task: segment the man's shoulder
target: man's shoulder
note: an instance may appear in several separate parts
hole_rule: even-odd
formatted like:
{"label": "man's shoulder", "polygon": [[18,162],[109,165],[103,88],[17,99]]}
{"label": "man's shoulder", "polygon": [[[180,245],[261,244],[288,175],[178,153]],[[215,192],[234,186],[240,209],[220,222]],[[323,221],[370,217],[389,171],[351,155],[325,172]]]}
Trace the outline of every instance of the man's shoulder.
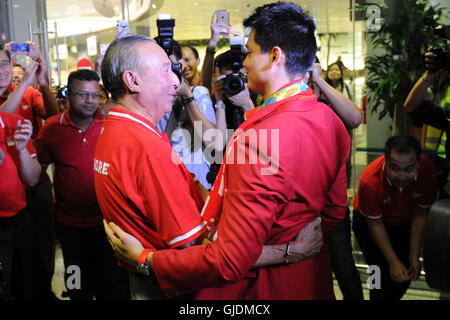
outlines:
{"label": "man's shoulder", "polygon": [[121,119],[112,118],[108,115],[103,125],[103,129],[101,130],[100,137],[103,141],[108,140],[113,144],[115,148],[120,148],[133,149],[138,145],[146,150],[158,152],[158,149],[165,145],[162,135],[158,130],[145,123],[138,123],[134,121],[129,121]]}
{"label": "man's shoulder", "polygon": [[383,174],[384,160],[384,156],[380,156],[380,157],[371,162],[363,171],[359,179],[360,185],[374,189],[375,189],[383,183]]}
{"label": "man's shoulder", "polygon": [[15,113],[11,113],[0,111],[0,117],[1,121],[0,125],[3,127],[10,128],[16,128],[17,124],[17,123],[20,119],[22,121],[25,119],[20,115]]}
{"label": "man's shoulder", "polygon": [[436,166],[430,159],[425,156],[422,155],[419,169],[417,173],[419,183],[420,182],[426,182],[432,180],[432,178],[437,178],[438,170]]}
{"label": "man's shoulder", "polygon": [[43,98],[41,92],[38,90],[32,87],[28,87],[24,89],[23,99],[29,99],[27,98],[36,99],[41,99]]}
{"label": "man's shoulder", "polygon": [[60,113],[55,115],[54,115],[50,117],[45,120],[45,125],[51,125],[60,124],[62,116],[63,116],[63,112]]}

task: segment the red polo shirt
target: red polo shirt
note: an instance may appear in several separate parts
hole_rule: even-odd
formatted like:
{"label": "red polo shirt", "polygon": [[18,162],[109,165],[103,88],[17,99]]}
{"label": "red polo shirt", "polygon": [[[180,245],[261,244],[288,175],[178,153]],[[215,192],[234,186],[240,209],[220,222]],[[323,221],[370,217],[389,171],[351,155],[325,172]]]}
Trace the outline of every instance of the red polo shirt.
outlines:
{"label": "red polo shirt", "polygon": [[[0,111],[0,149],[4,155],[4,159],[0,164],[0,218],[8,217],[12,217],[26,206],[25,190],[25,186],[20,176],[20,162],[18,152],[14,143],[14,133],[17,127],[18,120],[25,121],[21,116]],[[27,145],[27,148],[32,158],[36,158],[36,153],[30,139]]]}
{"label": "red polo shirt", "polygon": [[107,221],[112,221],[118,225],[125,231],[132,234],[147,248],[175,248],[193,240],[204,232],[200,212],[203,205],[203,200],[191,176],[173,150],[166,135],[160,133],[150,121],[145,118],[121,108],[112,107],[109,112],[95,152],[94,174],[97,197],[104,216]]}
{"label": "red polo shirt", "polygon": [[54,186],[56,203],[55,208],[55,217],[58,222],[65,225],[77,227],[92,227],[102,225],[102,216],[95,194],[93,169],[94,163],[94,154],[96,145],[104,120],[97,117],[85,132],[75,125],[70,118],[69,109],[61,114],[48,118],[37,139],[39,161],[43,164],[47,165],[54,163],[55,167]]}
{"label": "red polo shirt", "polygon": [[[32,140],[36,139],[39,131],[43,124],[42,119],[45,118],[45,110],[43,98],[39,91],[31,87],[27,87],[25,90],[16,112],[24,118],[30,120],[33,126],[33,131]],[[11,84],[0,98],[0,104],[6,101],[10,93],[17,88]]]}
{"label": "red polo shirt", "polygon": [[429,208],[435,200],[435,196],[437,185],[437,170],[433,163],[423,156],[414,182],[402,190],[399,189],[390,182],[384,171],[385,157],[381,156],[368,165],[361,175],[358,190],[353,203],[354,209],[358,211],[363,215],[371,219],[377,219],[382,218],[387,227],[393,227],[405,224],[411,220],[414,207]]}

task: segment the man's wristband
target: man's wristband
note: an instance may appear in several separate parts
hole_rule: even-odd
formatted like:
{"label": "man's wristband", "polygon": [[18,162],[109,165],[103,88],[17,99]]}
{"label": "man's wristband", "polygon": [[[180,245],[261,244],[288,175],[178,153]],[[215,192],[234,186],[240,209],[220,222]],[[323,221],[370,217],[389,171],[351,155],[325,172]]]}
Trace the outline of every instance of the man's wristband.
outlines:
{"label": "man's wristband", "polygon": [[151,269],[148,263],[147,264],[147,259],[148,255],[155,249],[144,249],[141,253],[138,259],[136,269],[138,272],[145,276],[149,276],[151,273]]}
{"label": "man's wristband", "polygon": [[190,103],[195,100],[195,97],[193,96],[190,97],[182,100],[183,104],[186,106]]}
{"label": "man's wristband", "polygon": [[146,261],[147,257],[150,252],[154,251],[154,249],[144,249],[140,255],[137,261],[137,263],[142,264],[146,263]]}

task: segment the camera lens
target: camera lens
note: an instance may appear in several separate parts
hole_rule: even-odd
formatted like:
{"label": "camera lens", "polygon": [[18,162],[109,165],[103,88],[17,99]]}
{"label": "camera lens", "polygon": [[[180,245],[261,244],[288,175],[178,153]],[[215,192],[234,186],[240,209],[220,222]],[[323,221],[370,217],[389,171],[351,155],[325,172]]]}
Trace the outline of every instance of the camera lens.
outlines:
{"label": "camera lens", "polygon": [[231,74],[226,77],[224,83],[224,88],[227,93],[231,95],[235,95],[244,90],[245,86],[245,77],[241,74]]}

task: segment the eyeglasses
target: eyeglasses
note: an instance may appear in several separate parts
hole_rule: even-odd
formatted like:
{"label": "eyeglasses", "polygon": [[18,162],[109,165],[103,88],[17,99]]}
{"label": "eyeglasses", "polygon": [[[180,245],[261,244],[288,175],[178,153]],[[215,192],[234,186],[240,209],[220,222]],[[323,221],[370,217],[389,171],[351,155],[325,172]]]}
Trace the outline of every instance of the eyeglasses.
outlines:
{"label": "eyeglasses", "polygon": [[97,92],[93,93],[85,92],[73,92],[76,96],[84,100],[88,99],[88,97],[90,97],[94,100],[98,100],[104,98],[102,97],[104,96]]}

